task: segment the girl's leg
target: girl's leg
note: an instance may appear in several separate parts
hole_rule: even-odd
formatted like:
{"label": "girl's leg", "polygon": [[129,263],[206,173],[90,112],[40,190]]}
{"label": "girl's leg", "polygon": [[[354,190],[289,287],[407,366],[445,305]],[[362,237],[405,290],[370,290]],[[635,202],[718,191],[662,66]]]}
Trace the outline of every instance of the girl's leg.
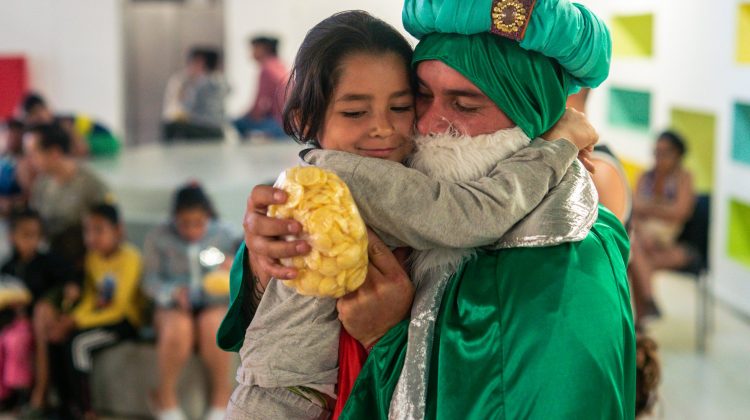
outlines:
{"label": "girl's leg", "polygon": [[159,376],[159,384],[157,394],[159,411],[169,410],[177,408],[179,403],[176,391],[177,384],[181,371],[191,355],[195,340],[194,335],[194,323],[192,314],[181,310],[159,309],[156,314],[157,340],[157,357]]}
{"label": "girl's leg", "polygon": [[198,317],[198,326],[200,349],[200,355],[210,374],[212,395],[211,398],[211,408],[222,410],[226,408],[232,391],[230,377],[230,369],[231,357],[230,353],[225,352],[218,347],[216,343],[216,334],[219,326],[227,310],[227,306],[212,306],[203,310]]}
{"label": "girl's leg", "polygon": [[649,307],[653,305],[654,300],[651,282],[653,272],[653,268],[651,262],[640,243],[637,236],[631,240],[631,257],[628,269],[631,275],[631,279],[633,290],[633,298],[635,304],[637,319],[649,312]]}
{"label": "girl's leg", "polygon": [[32,323],[34,332],[35,348],[34,358],[35,368],[35,375],[34,386],[31,394],[30,403],[32,409],[41,409],[45,407],[47,389],[49,385],[50,372],[49,367],[48,338],[48,331],[50,326],[58,316],[58,310],[50,303],[42,299],[34,306]]}

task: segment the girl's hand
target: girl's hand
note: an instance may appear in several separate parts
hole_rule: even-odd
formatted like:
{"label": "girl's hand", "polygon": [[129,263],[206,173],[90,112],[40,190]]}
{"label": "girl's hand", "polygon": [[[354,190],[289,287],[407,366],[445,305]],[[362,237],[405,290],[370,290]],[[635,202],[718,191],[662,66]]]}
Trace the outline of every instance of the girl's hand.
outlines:
{"label": "girl's hand", "polygon": [[389,330],[409,314],[415,291],[414,287],[405,271],[398,260],[383,242],[368,228],[368,236],[369,244],[368,248],[369,262],[368,273],[364,283],[359,289],[340,298],[337,302],[339,318],[347,332],[361,343],[364,347],[368,348],[375,343]]}
{"label": "girl's hand", "polygon": [[590,155],[593,150],[594,145],[598,142],[599,136],[596,130],[590,123],[584,114],[572,108],[566,108],[565,113],[555,125],[548,131],[542,135],[542,138],[549,141],[561,139],[565,139],[573,143],[580,150],[579,157],[584,165],[590,172],[594,173],[594,166],[590,159]]}
{"label": "girl's hand", "polygon": [[66,283],[63,289],[63,308],[70,308],[80,299],[81,293],[81,289],[79,285],[74,283]]}
{"label": "girl's hand", "polygon": [[190,300],[188,288],[184,287],[179,287],[174,290],[173,296],[177,304],[178,308],[184,311],[192,311],[192,306]]}
{"label": "girl's hand", "polygon": [[62,315],[52,323],[49,329],[48,336],[48,340],[53,343],[60,343],[66,340],[69,335],[76,328],[75,322],[72,317],[66,315]]}
{"label": "girl's hand", "polygon": [[267,186],[255,186],[247,202],[247,206],[243,224],[246,246],[251,257],[251,266],[254,273],[262,281],[272,277],[279,279],[292,279],[296,277],[297,269],[282,266],[278,259],[309,254],[311,246],[302,240],[286,241],[283,237],[289,235],[298,235],[302,230],[301,224],[295,220],[271,218],[267,216],[268,206],[274,204],[284,204],[287,199],[286,193],[282,190]]}

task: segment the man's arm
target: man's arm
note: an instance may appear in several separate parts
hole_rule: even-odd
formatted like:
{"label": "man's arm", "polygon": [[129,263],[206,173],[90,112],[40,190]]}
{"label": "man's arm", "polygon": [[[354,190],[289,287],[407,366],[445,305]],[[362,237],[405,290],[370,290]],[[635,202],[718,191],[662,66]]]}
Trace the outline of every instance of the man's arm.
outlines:
{"label": "man's arm", "polygon": [[385,242],[392,246],[410,246],[419,250],[439,247],[466,248],[489,245],[495,242],[539,204],[550,189],[557,185],[578,154],[578,147],[565,140],[547,142],[539,139],[506,160],[500,162],[486,177],[476,181],[456,183],[436,180],[420,172],[389,161],[362,157],[344,152],[325,150],[313,150],[305,156],[305,161],[336,172],[348,185],[363,217]]}

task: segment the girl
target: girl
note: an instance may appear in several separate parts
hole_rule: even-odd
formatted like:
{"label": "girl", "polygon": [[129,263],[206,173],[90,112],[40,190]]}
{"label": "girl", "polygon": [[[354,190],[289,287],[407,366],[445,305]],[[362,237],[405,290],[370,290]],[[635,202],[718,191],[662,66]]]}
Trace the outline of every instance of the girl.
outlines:
{"label": "girl", "polygon": [[[308,33],[299,50],[290,81],[291,87],[284,114],[285,130],[299,140],[317,147],[345,151],[364,156],[402,162],[412,149],[411,135],[414,124],[413,90],[414,83],[409,70],[412,52],[408,43],[394,28],[364,12],[352,11],[335,15],[319,23]],[[237,374],[239,384],[230,401],[227,418],[327,418],[331,413],[337,379],[337,353],[340,326],[335,310],[336,300],[300,296],[274,279],[252,279],[249,257],[242,251],[238,254],[244,262],[233,267],[233,283],[246,276],[239,293],[226,317],[218,338],[221,347],[240,351],[242,365]],[[575,157],[577,149],[568,144],[569,154],[558,153],[551,162],[539,163],[540,171],[551,166],[563,174]],[[506,231],[530,209],[514,208],[510,213],[507,209],[492,212],[490,217],[500,220]],[[512,199],[533,205],[534,199],[527,196],[540,192],[527,190]],[[507,200],[507,191],[493,191]],[[547,191],[550,179],[546,179],[541,194]]]}
{"label": "girl", "polygon": [[212,203],[199,185],[191,184],[179,189],[175,196],[171,221],[149,233],[144,243],[145,265],[145,283],[147,292],[156,304],[155,322],[157,333],[157,350],[160,383],[153,399],[160,419],[185,419],[178,406],[176,387],[180,373],[188,359],[197,340],[201,358],[211,375],[211,408],[207,416],[209,420],[222,419],[231,390],[229,382],[229,356],[216,347],[214,338],[227,304],[227,296],[210,293],[204,289],[203,281],[206,275],[231,265],[231,258],[236,248],[236,236],[229,229],[218,222]]}

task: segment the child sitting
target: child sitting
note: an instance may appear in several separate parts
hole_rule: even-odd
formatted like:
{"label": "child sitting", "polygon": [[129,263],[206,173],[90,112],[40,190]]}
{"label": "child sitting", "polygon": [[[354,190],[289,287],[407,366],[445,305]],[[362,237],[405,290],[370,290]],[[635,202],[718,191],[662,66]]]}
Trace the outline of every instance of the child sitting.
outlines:
{"label": "child sitting", "polygon": [[29,413],[40,412],[44,407],[49,374],[48,349],[50,326],[57,318],[62,309],[72,307],[80,293],[80,287],[71,267],[65,260],[53,254],[40,251],[43,236],[42,221],[36,210],[23,209],[12,213],[10,220],[10,232],[12,255],[2,266],[1,273],[19,279],[30,293],[31,300],[26,307],[26,315],[32,315],[31,320],[34,327],[34,355],[35,375],[33,392],[30,397]]}
{"label": "child sitting", "polygon": [[90,208],[83,221],[85,242],[87,249],[84,266],[85,278],[81,300],[69,315],[62,315],[58,328],[67,332],[65,352],[68,369],[60,380],[60,390],[65,394],[63,399],[71,402],[68,412],[76,418],[95,418],[90,396],[89,379],[92,368],[93,355],[99,351],[136,336],[142,317],[142,299],[139,288],[142,270],[141,254],[134,246],[124,241],[124,234],[117,208],[108,204],[101,204]]}

